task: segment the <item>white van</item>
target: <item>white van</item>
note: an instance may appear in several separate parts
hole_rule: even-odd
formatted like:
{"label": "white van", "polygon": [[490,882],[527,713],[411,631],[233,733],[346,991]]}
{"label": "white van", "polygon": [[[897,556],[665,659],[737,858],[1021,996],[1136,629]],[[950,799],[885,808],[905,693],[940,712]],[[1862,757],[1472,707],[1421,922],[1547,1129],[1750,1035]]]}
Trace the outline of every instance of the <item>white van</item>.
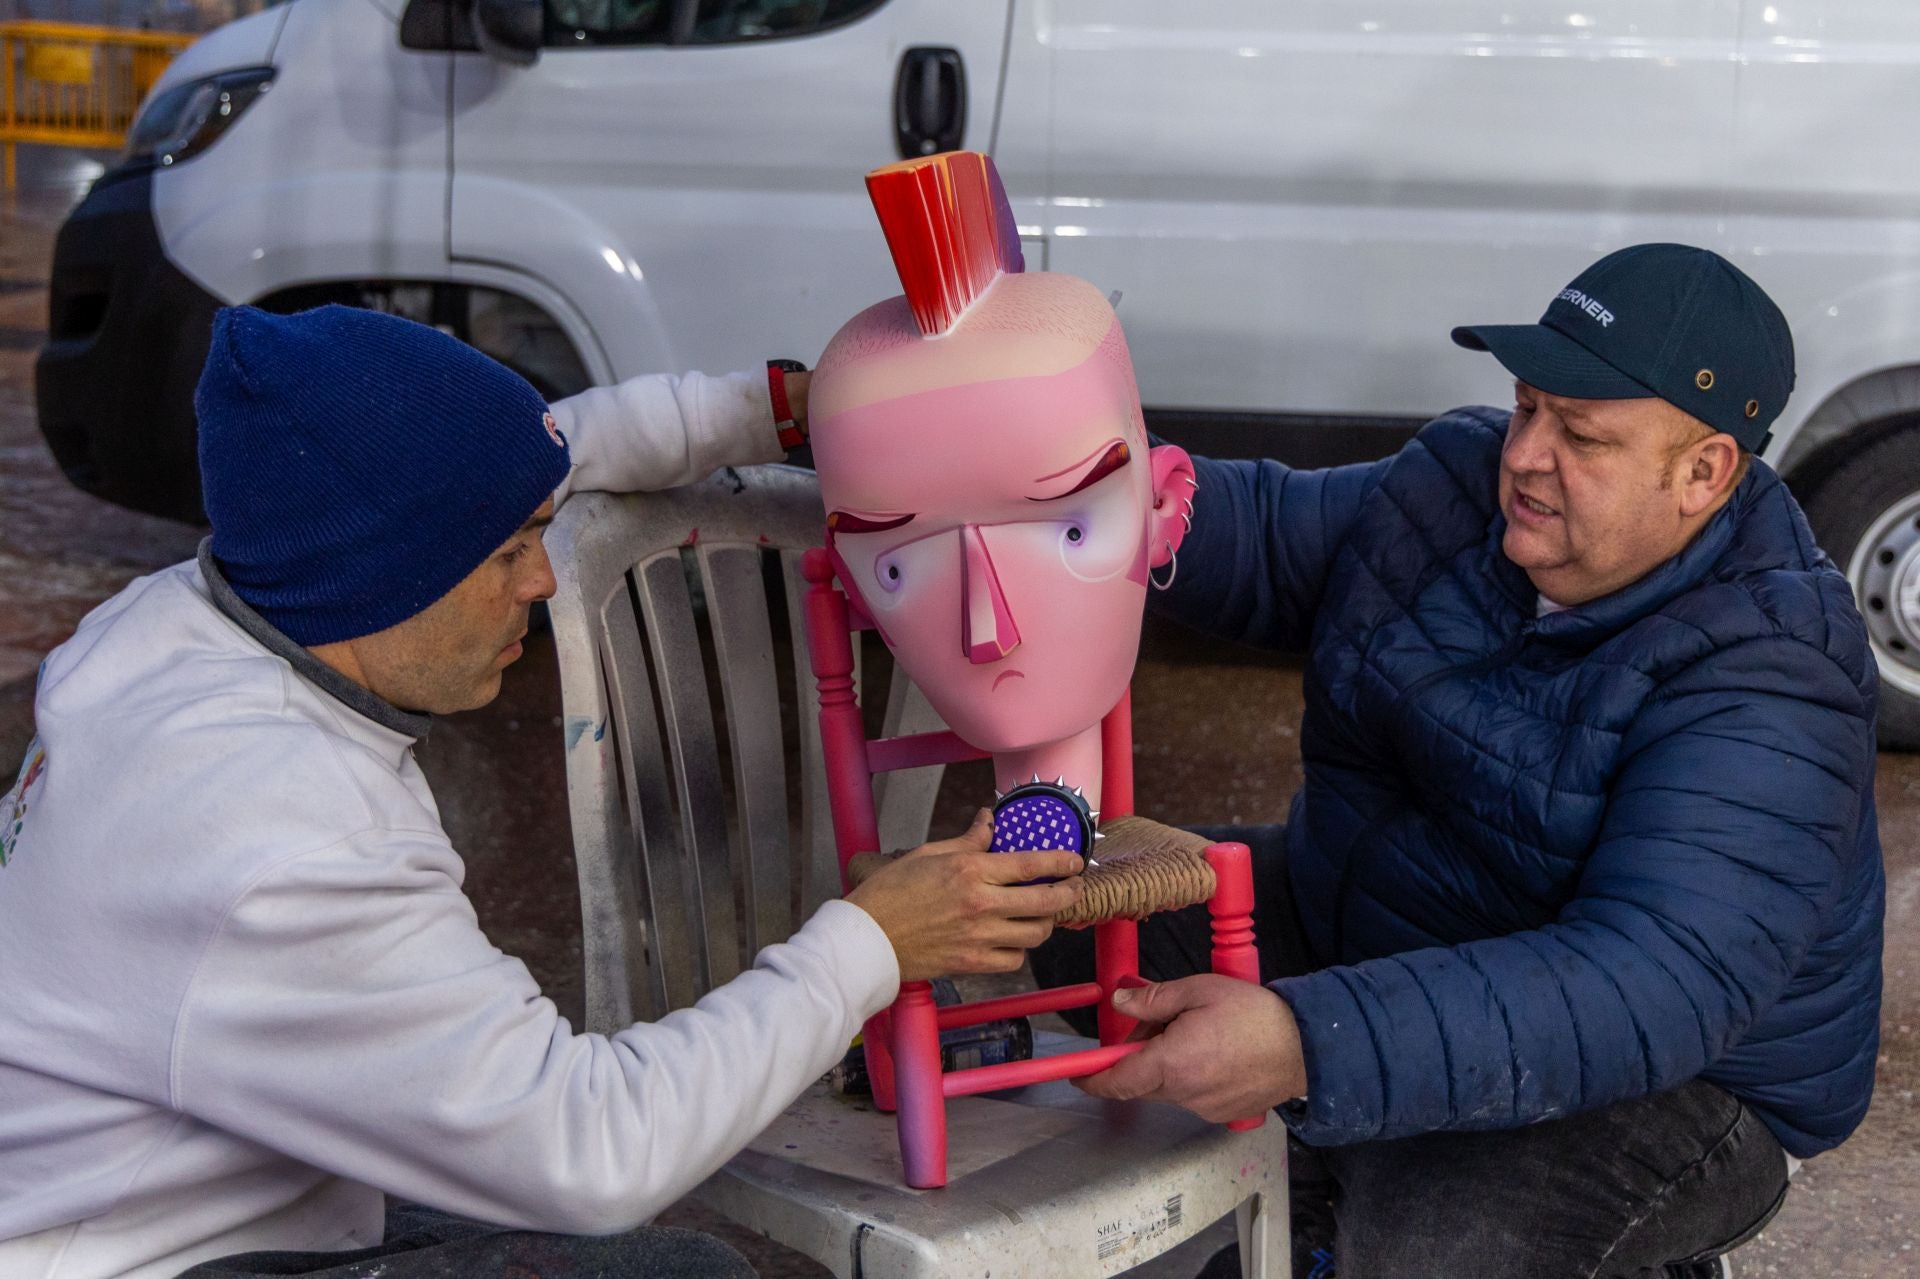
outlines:
{"label": "white van", "polygon": [[288,310],[332,299],[386,308],[443,326],[524,372],[551,395],[649,370],[735,369],[777,354],[810,359],[845,317],[896,287],[859,175],[892,157],[967,145],[994,153],[1027,238],[1027,260],[1119,290],[1144,397],[1157,428],[1198,449],[1320,463],[1381,455],[1437,410],[1504,397],[1498,368],[1450,345],[1453,324],[1531,320],[1563,282],[1607,249],[1667,239],[1715,247],[1750,271],[1787,311],[1799,349],[1799,385],[1765,455],[1792,481],[1827,548],[1853,576],[1885,676],[1885,740],[1920,746],[1920,169],[1911,155],[1920,124],[1920,6],[1909,0],[761,0],[297,0],[215,31],[179,57],[142,111],[128,159],[98,183],[61,232],[38,393],[43,431],[74,482],[119,502],[188,519],[200,516],[190,397],[216,304],[245,301]]}

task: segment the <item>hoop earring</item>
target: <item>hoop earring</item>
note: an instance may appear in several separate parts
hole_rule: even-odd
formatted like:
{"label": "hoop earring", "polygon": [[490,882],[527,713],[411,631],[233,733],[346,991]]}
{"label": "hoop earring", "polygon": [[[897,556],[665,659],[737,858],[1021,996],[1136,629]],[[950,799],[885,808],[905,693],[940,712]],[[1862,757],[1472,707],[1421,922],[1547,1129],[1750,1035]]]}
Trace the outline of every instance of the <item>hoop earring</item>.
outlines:
{"label": "hoop earring", "polygon": [[1169,589],[1174,583],[1177,573],[1177,552],[1168,539],[1165,543],[1169,550],[1169,574],[1164,583],[1153,577],[1153,568],[1149,568],[1149,579],[1154,588],[1161,591]]}

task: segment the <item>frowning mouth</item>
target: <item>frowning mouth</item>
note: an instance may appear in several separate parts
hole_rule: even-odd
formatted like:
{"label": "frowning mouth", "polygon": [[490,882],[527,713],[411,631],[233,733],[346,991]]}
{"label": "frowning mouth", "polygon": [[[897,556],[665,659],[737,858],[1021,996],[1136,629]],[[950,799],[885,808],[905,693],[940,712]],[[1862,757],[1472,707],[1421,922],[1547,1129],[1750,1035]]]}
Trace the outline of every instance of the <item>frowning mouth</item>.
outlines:
{"label": "frowning mouth", "polygon": [[1024,673],[1017,670],[1007,670],[998,674],[990,687],[990,691],[996,690],[1004,681],[1015,678],[1024,679]]}

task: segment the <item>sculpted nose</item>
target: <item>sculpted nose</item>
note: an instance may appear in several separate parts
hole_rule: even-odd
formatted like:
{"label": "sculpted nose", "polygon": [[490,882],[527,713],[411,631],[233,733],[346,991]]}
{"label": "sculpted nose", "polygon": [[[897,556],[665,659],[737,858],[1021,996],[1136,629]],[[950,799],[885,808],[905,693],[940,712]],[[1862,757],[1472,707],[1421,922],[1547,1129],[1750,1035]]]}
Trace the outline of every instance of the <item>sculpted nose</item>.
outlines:
{"label": "sculpted nose", "polygon": [[1019,645],[1020,637],[979,526],[970,524],[961,526],[963,579],[962,586],[962,639],[964,652],[974,664],[991,663],[1005,657]]}

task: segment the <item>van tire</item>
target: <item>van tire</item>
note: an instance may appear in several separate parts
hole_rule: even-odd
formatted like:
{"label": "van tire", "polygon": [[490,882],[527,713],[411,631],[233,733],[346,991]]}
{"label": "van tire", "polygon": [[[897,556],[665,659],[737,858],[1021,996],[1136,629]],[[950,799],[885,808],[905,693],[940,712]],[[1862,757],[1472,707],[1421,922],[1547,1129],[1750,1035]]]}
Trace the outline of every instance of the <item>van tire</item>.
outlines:
{"label": "van tire", "polygon": [[1803,505],[1817,542],[1849,579],[1869,633],[1881,676],[1878,721],[1879,744],[1885,750],[1920,751],[1920,636],[1920,599],[1909,592],[1906,613],[1900,612],[1899,581],[1920,587],[1920,415],[1861,427],[1853,455],[1826,474]]}

